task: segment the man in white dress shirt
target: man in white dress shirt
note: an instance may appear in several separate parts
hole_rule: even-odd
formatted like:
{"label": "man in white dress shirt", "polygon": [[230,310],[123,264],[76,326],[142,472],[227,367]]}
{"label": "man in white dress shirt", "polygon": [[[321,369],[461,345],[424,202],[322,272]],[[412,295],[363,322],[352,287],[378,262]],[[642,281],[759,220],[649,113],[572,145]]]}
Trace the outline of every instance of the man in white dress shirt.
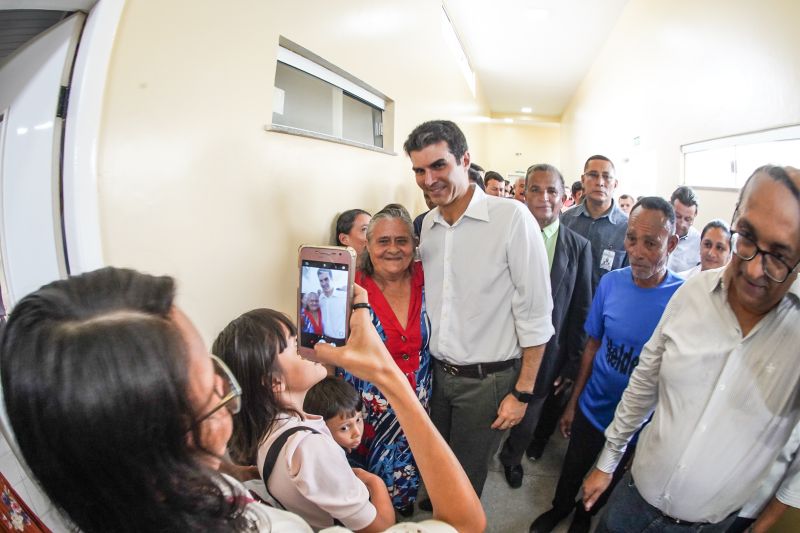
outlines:
{"label": "man in white dress shirt", "polygon": [[431,400],[431,417],[463,466],[477,493],[481,494],[491,457],[498,448],[503,431],[521,422],[531,399],[544,348],[554,332],[551,319],[552,303],[548,260],[540,228],[525,204],[487,195],[467,179],[470,157],[465,137],[457,125],[449,121],[431,121],[418,126],[409,136],[403,147],[411,160],[417,183],[436,206],[426,216],[422,224],[420,253],[425,273],[425,296],[432,327],[430,345],[434,361],[434,387]]}
{"label": "man in white dress shirt", "polygon": [[337,291],[333,286],[332,271],[324,268],[320,268],[317,273],[322,293],[319,297],[320,308],[322,318],[323,334],[327,337],[344,341],[345,333],[345,323],[346,319],[349,314],[346,308],[346,297],[343,291]]}
{"label": "man in white dress shirt", "polygon": [[678,245],[671,255],[667,267],[675,273],[687,271],[700,263],[700,232],[692,226],[697,215],[698,209],[698,200],[693,190],[687,186],[680,186],[672,194],[670,200],[675,212],[676,222],[676,233],[679,239]]}
{"label": "man in white dress shirt", "polygon": [[[796,169],[767,166],[757,169],[744,186],[734,214],[732,259],[725,269],[704,271],[688,281],[671,299],[651,339],[646,344],[609,428],[605,431],[606,443],[594,469],[584,483],[584,503],[589,509],[605,489],[631,437],[652,415],[652,421],[642,431],[631,471],[613,492],[596,532],[613,531],[725,531],[768,474],[800,418],[800,365],[797,360],[800,343],[800,283],[797,272],[800,261],[800,173]],[[800,506],[800,458],[795,457],[771,502],[765,507],[752,529],[760,533],[771,527],[783,505]]]}

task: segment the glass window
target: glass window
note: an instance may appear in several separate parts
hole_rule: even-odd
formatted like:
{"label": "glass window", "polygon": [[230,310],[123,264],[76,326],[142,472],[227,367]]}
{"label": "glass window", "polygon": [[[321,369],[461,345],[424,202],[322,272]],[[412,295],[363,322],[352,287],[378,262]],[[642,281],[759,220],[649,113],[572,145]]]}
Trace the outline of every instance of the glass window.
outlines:
{"label": "glass window", "polygon": [[739,189],[755,169],[766,164],[800,167],[800,126],[785,127],[689,144],[682,146],[684,169],[684,183],[690,186]]}
{"label": "glass window", "polygon": [[302,55],[280,45],[276,69],[275,90],[272,123],[279,130],[342,141],[379,148],[384,148],[383,124],[386,101],[384,97],[376,93],[347,74],[309,53]]}

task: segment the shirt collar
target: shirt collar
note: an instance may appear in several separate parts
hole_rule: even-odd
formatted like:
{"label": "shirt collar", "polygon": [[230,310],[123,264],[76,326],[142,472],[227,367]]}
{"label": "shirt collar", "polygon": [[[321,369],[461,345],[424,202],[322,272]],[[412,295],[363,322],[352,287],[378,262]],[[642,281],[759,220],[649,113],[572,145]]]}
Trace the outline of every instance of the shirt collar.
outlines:
{"label": "shirt collar", "polygon": [[[727,266],[716,269],[712,272],[715,277],[712,281],[709,288],[709,292],[714,292],[721,291],[727,302],[727,296],[728,288],[725,282],[724,272],[730,267],[730,262]],[[792,299],[795,305],[800,306],[800,275],[792,284],[787,293],[786,296]]]}
{"label": "shirt collar", "polygon": [[[611,207],[607,212],[599,217],[597,218],[608,218],[609,222],[615,225],[621,222],[627,222],[628,218],[622,210],[618,208],[614,200],[612,199]],[[586,202],[584,200],[576,209],[578,210],[577,215],[592,218],[585,206]]]}
{"label": "shirt collar", "polygon": [[[456,225],[465,217],[467,217],[488,222],[489,220],[489,213],[487,195],[478,187],[474,184],[469,184],[473,191],[472,197],[465,211],[462,215],[452,226]],[[433,210],[433,214],[430,218],[427,227],[431,229],[436,222],[446,226],[451,226],[444,219],[438,206]]]}
{"label": "shirt collar", "polygon": [[551,239],[558,231],[560,226],[560,222],[558,216],[555,221],[546,227],[542,228],[542,232],[547,240]]}

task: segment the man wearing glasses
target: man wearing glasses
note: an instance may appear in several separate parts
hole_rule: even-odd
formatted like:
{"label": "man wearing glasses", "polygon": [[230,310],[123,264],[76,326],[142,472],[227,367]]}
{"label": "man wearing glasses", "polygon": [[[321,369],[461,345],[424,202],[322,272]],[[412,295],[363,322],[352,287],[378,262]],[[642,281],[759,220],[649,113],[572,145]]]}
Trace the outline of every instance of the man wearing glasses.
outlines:
{"label": "man wearing glasses", "polygon": [[[725,531],[763,480],[800,419],[800,365],[797,358],[800,341],[800,285],[797,272],[800,261],[800,170],[765,165],[755,171],[743,188],[734,214],[733,259],[724,269],[704,272],[688,281],[670,301],[657,328],[646,345],[606,434],[606,443],[594,470],[584,483],[584,504],[589,509],[607,488],[613,472],[633,435],[652,414],[652,422],[642,431],[631,470],[613,492],[597,531]],[[800,507],[800,458],[795,457],[772,500],[752,526],[752,531],[765,532],[787,506]]]}
{"label": "man wearing glasses", "polygon": [[594,291],[601,277],[608,272],[628,265],[624,245],[625,236],[627,229],[627,216],[614,202],[613,193],[617,185],[614,166],[610,159],[601,155],[593,155],[586,161],[581,179],[584,192],[584,202],[562,214],[561,223],[590,241],[592,248],[593,264],[592,287]]}

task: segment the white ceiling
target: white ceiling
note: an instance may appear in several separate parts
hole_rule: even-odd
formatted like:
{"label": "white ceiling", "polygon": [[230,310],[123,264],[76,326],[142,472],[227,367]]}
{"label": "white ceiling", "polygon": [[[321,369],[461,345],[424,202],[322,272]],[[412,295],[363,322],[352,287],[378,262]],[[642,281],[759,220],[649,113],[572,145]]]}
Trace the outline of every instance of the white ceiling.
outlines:
{"label": "white ceiling", "polygon": [[555,117],[560,116],[610,34],[628,0],[450,0],[445,2],[446,10],[456,31],[486,96],[493,115],[520,115],[522,107],[531,107],[533,115]]}

